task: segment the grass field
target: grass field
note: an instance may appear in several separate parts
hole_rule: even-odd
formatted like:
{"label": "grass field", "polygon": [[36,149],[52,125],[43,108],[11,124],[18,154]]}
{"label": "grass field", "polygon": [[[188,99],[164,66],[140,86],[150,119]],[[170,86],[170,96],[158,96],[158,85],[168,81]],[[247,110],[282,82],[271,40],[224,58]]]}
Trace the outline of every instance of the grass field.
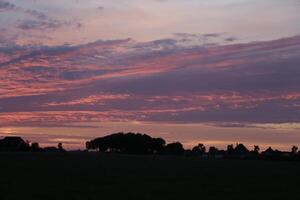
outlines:
{"label": "grass field", "polygon": [[143,199],[221,199],[281,199],[300,198],[300,162],[245,161],[241,160],[204,160],[194,157],[145,156],[108,155],[77,153],[53,154],[39,153],[35,154],[27,153],[1,153],[0,158],[0,195],[0,200],[23,199],[37,199],[41,200],[70,199],[90,200],[95,199],[120,199],[124,200]]}

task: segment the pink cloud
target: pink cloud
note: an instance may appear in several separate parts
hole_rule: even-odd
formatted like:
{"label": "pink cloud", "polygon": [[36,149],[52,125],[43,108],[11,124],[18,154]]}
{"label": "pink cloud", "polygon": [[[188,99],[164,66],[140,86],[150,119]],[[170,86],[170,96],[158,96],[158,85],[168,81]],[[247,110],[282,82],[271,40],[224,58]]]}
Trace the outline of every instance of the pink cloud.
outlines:
{"label": "pink cloud", "polygon": [[262,122],[293,122],[300,121],[298,107],[300,100],[298,87],[299,83],[299,57],[300,41],[299,37],[294,37],[266,42],[256,42],[245,44],[204,46],[180,46],[173,40],[164,40],[146,43],[140,43],[130,40],[100,41],[88,44],[75,46],[41,47],[13,47],[8,51],[0,51],[1,58],[0,69],[0,107],[3,114],[0,118],[6,123],[24,123],[28,122],[41,123],[69,122],[113,120],[169,121],[181,123],[189,121],[194,122]]}

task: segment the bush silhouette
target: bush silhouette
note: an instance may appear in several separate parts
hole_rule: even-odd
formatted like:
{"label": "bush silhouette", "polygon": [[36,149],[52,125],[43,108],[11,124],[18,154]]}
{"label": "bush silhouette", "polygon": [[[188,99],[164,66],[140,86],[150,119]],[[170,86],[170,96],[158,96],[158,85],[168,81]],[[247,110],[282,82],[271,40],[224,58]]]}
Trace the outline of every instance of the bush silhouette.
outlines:
{"label": "bush silhouette", "polygon": [[173,143],[167,144],[166,148],[166,152],[167,154],[178,155],[183,154],[185,150],[184,149],[182,144],[178,142]]}
{"label": "bush silhouette", "polygon": [[198,155],[203,155],[206,151],[206,147],[202,144],[198,144],[198,145],[192,148],[192,153]]}

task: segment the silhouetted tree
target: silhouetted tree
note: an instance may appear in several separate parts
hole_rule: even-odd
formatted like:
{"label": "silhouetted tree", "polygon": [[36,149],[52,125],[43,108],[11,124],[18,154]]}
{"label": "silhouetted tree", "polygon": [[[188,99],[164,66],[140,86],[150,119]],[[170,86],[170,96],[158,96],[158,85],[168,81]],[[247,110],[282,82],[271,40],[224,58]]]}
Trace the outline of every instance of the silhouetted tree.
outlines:
{"label": "silhouetted tree", "polygon": [[294,155],[296,155],[298,151],[298,147],[297,146],[293,146],[291,150],[291,153]]}
{"label": "silhouetted tree", "polygon": [[162,153],[164,151],[166,142],[165,141],[164,139],[160,138],[153,138],[150,140],[153,140],[149,143],[151,143],[150,147],[151,146],[150,150],[151,152],[156,154],[158,153]]}
{"label": "silhouetted tree", "polygon": [[65,152],[65,148],[64,150],[62,143],[58,143],[58,148],[59,152]]}
{"label": "silhouetted tree", "polygon": [[234,150],[235,152],[233,144],[229,145],[227,147],[227,153],[230,155],[234,154]]}
{"label": "silhouetted tree", "polygon": [[5,137],[4,139],[0,140],[0,150],[5,151],[29,151],[30,147],[28,143],[27,143],[20,137]]}
{"label": "silhouetted tree", "polygon": [[136,133],[125,133],[127,134],[120,132],[122,133],[117,133],[106,136],[99,138],[97,138],[86,143],[86,148],[89,150],[97,150],[100,152],[115,152],[119,153],[140,154],[147,154],[162,153],[164,150],[165,146],[165,142],[166,141],[161,138],[153,138],[145,134]]}
{"label": "silhouetted tree", "polygon": [[260,148],[258,145],[254,145],[254,152],[255,154],[259,154]]}
{"label": "silhouetted tree", "polygon": [[86,149],[92,149],[91,144],[92,143],[88,141],[84,144],[86,144]]}
{"label": "silhouetted tree", "polygon": [[169,154],[175,155],[179,155],[184,153],[184,149],[182,144],[178,142],[173,143],[167,144],[166,148],[166,152]]}
{"label": "silhouetted tree", "polygon": [[39,143],[35,142],[33,144],[32,142],[30,149],[31,147],[31,151],[38,152],[36,151],[41,151],[41,148],[39,147]]}
{"label": "silhouetted tree", "polygon": [[[138,133],[125,133],[127,134],[121,132],[99,138],[86,142],[86,148],[89,150],[97,150],[103,152],[133,153],[148,154],[161,153],[179,155],[185,153],[185,155],[201,155],[206,153],[206,150],[204,144],[199,144],[190,150],[184,150],[183,145],[178,142],[171,143],[166,145],[165,141],[161,138],[153,138],[147,135]],[[279,160],[288,159],[297,160],[294,158],[300,159],[300,152],[298,152],[298,148],[295,146],[291,149],[291,153],[274,150],[270,147],[261,153],[258,145],[254,145],[254,149],[250,152],[244,144],[238,144],[234,147],[232,144],[227,146],[227,151],[219,150],[213,146],[209,148],[208,155],[217,158],[221,158],[228,157],[226,158],[245,159],[275,159]],[[293,155],[298,155],[298,157],[292,156]]]}
{"label": "silhouetted tree", "polygon": [[194,154],[201,155],[205,153],[206,151],[206,149],[204,145],[202,144],[198,144],[198,145],[192,148],[192,153]]}
{"label": "silhouetted tree", "polygon": [[209,148],[209,149],[208,153],[212,155],[216,155],[218,152],[219,151],[216,147],[212,146]]}

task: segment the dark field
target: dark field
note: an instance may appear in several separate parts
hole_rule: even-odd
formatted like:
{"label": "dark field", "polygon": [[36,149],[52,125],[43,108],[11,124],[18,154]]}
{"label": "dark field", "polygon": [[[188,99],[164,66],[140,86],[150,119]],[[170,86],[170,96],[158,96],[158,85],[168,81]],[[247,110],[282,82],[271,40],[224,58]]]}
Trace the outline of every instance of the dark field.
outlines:
{"label": "dark field", "polygon": [[0,181],[0,200],[21,199],[37,199],[42,200],[53,199],[78,199],[82,200],[99,199],[173,199],[244,199],[281,199],[300,198],[300,162],[249,161],[237,160],[201,160],[195,157],[142,156],[109,155],[76,153],[54,154],[39,153],[35,154],[25,153],[1,153],[0,158],[0,166],[1,170]]}

